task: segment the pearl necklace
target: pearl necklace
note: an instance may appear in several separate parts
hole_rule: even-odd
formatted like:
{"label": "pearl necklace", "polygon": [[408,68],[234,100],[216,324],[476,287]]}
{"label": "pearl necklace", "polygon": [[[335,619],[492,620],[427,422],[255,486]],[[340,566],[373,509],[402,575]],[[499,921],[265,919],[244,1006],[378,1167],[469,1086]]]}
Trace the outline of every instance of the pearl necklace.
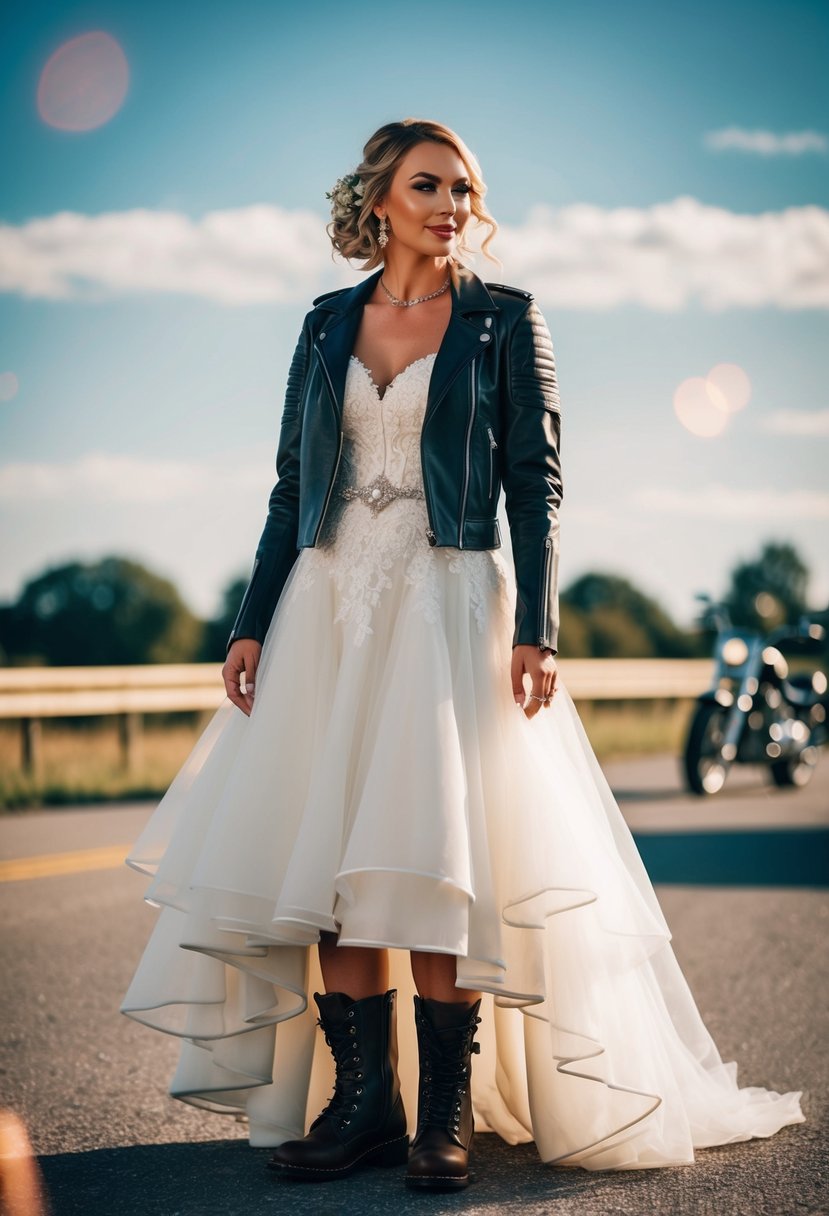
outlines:
{"label": "pearl necklace", "polygon": [[440,289],[430,294],[408,300],[401,300],[394,296],[386,286],[381,276],[380,281],[381,285],[390,299],[392,304],[396,306],[410,306],[436,297],[442,294],[449,287],[450,279],[449,275]]}

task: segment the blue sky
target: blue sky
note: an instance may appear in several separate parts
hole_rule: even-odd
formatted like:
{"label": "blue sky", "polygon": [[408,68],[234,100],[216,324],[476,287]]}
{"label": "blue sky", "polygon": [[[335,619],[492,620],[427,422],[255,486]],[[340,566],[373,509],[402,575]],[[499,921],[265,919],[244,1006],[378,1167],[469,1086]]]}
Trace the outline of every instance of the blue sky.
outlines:
{"label": "blue sky", "polygon": [[[362,279],[361,269],[330,259],[325,191],[359,161],[363,142],[383,122],[411,115],[438,119],[458,131],[481,162],[503,267],[476,257],[480,277],[533,290],[553,333],[563,406],[560,585],[596,568],[628,576],[686,624],[693,616],[695,590],[724,591],[728,570],[768,539],[792,541],[810,567],[813,607],[829,600],[827,337],[829,298],[829,83],[829,7],[822,3],[537,3],[373,4],[193,3],[6,4],[0,17],[0,530],[0,599],[10,599],[47,565],[121,552],[173,579],[195,611],[210,613],[227,579],[247,574],[266,513],[289,360],[304,313],[318,292]],[[720,365],[736,365],[748,378],[750,397],[708,438],[692,432],[676,409]],[[65,44],[98,31],[110,49],[96,90],[61,101],[49,60]],[[63,121],[78,110],[94,117],[79,131]]]}

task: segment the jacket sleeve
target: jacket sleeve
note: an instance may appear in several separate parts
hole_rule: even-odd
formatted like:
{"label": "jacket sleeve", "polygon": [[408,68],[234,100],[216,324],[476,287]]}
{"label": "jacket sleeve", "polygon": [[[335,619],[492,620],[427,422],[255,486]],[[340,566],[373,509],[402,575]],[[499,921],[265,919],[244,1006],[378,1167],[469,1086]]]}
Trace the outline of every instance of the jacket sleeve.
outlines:
{"label": "jacket sleeve", "polygon": [[559,540],[559,508],[564,495],[560,459],[561,409],[553,347],[548,326],[535,300],[531,300],[510,332],[506,357],[503,478],[506,510],[510,528],[517,592],[513,645],[530,644],[558,653],[559,612],[558,589]]}
{"label": "jacket sleeve", "polygon": [[300,451],[303,394],[310,357],[310,328],[306,317],[294,353],[290,367],[276,459],[277,481],[270,495],[267,518],[255,554],[251,576],[226,645],[226,652],[237,638],[251,638],[263,642],[285,583],[297,558]]}

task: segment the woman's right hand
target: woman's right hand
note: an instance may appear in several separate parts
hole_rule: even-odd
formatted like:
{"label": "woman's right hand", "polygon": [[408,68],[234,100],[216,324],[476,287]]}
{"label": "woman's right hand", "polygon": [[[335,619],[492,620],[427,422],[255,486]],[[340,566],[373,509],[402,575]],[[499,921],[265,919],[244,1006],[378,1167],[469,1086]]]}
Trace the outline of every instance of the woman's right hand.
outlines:
{"label": "woman's right hand", "polygon": [[[228,698],[249,717],[251,712],[255,693],[255,679],[263,644],[251,638],[239,638],[234,641],[228,651],[226,661],[222,669],[222,674]],[[242,692],[240,678],[243,671],[245,675],[245,693]]]}

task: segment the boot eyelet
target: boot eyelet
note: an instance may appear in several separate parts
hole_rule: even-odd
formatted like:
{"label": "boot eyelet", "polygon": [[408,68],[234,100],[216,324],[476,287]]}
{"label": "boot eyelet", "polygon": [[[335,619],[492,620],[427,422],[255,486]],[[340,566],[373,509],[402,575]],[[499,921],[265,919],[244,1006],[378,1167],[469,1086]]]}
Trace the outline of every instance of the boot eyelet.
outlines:
{"label": "boot eyelet", "polygon": [[357,1072],[356,1075],[356,1079],[360,1080],[364,1078],[362,1072]]}
{"label": "boot eyelet", "polygon": [[354,1016],[354,1011],[355,1010],[351,1009],[347,1012],[347,1017],[349,1018],[353,1018]]}
{"label": "boot eyelet", "polygon": [[345,1119],[345,1118],[341,1120],[341,1126],[345,1126],[349,1124],[350,1124],[351,1120],[349,1119]]}
{"label": "boot eyelet", "polygon": [[361,1062],[360,1061],[360,1057],[359,1056],[355,1056],[353,1057],[352,1058],[352,1062],[357,1063]]}
{"label": "boot eyelet", "polygon": [[349,1027],[349,1033],[353,1035],[355,1035],[357,1032],[356,1026],[353,1025]]}
{"label": "boot eyelet", "polygon": [[362,1094],[363,1092],[363,1088],[364,1087],[360,1086],[356,1089],[357,1094]]}

